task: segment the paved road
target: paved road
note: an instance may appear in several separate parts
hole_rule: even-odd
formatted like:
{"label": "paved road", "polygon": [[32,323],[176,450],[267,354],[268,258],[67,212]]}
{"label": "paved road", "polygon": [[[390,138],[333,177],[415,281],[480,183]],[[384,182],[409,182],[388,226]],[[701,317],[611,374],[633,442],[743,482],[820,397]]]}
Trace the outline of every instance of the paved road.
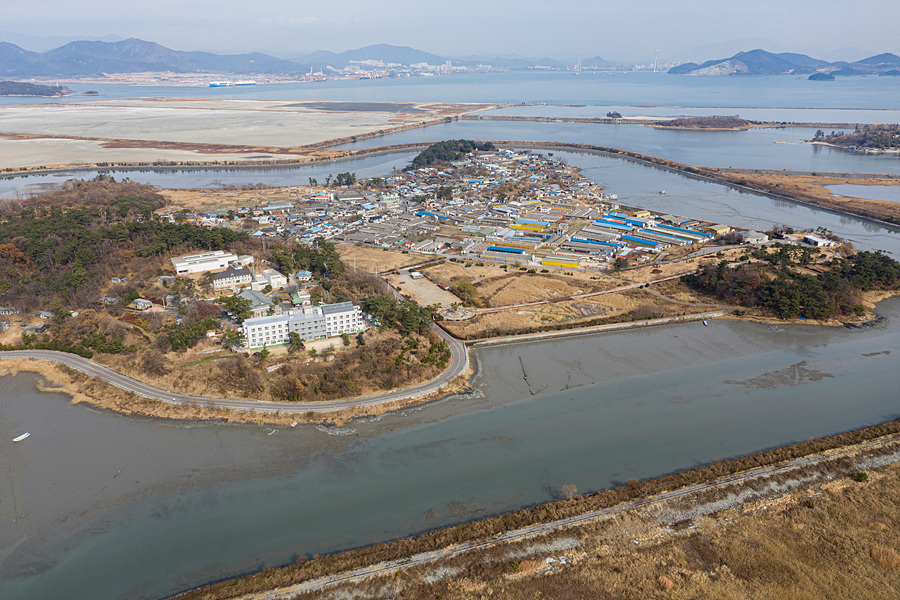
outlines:
{"label": "paved road", "polygon": [[92,376],[98,377],[111,384],[144,397],[172,404],[198,405],[213,408],[223,408],[264,412],[302,413],[307,412],[325,412],[357,407],[368,406],[424,396],[435,392],[465,372],[470,364],[466,345],[435,326],[435,331],[448,345],[451,351],[450,363],[443,373],[428,382],[389,392],[368,396],[312,403],[286,403],[247,399],[197,396],[169,391],[146,384],[78,355],[46,350],[28,350],[0,352],[0,358],[25,358],[58,362]]}
{"label": "paved road", "polygon": [[761,467],[721,478],[709,483],[702,483],[644,498],[626,502],[609,508],[593,511],[547,523],[533,525],[491,537],[453,545],[437,550],[416,554],[404,559],[388,561],[329,576],[268,591],[237,596],[232,600],[287,600],[295,598],[301,594],[330,587],[339,583],[358,582],[373,576],[382,575],[501,544],[525,540],[537,535],[552,533],[648,505],[680,498],[708,490],[721,489],[734,484],[746,483],[756,478],[777,476],[799,468],[858,454],[866,450],[897,441],[899,436],[892,436],[886,440],[873,440],[853,447],[811,455],[780,464]]}

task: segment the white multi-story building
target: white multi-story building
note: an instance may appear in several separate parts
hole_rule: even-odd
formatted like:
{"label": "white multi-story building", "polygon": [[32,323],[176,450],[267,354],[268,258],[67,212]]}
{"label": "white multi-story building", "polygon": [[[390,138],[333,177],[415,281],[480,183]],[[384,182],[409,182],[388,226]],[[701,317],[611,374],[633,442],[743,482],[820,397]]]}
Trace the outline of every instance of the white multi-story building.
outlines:
{"label": "white multi-story building", "polygon": [[361,309],[349,302],[318,306],[308,306],[279,315],[248,319],[243,322],[242,330],[245,340],[245,347],[252,349],[289,343],[288,333],[294,332],[307,341],[363,331],[366,327],[362,317]]}
{"label": "white multi-story building", "polygon": [[266,269],[253,280],[251,287],[255,290],[261,290],[267,285],[271,286],[274,289],[282,288],[288,285],[288,279],[281,273],[274,269]]}
{"label": "white multi-story building", "polygon": [[230,262],[237,260],[238,256],[232,253],[227,253],[221,250],[172,258],[171,261],[178,275],[181,275],[221,270],[227,268]]}

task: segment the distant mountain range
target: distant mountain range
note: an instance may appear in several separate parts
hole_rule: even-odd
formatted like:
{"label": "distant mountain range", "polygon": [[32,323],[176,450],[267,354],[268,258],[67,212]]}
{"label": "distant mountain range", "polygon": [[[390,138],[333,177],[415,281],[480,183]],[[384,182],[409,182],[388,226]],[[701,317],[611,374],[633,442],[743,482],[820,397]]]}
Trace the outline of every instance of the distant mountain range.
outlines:
{"label": "distant mountain range", "polygon": [[94,76],[106,73],[131,73],[152,71],[230,73],[293,73],[309,70],[302,65],[258,53],[235,55],[220,55],[204,52],[184,52],[172,50],[161,45],[132,38],[117,42],[85,41],[72,42],[59,48],[42,53],[31,52],[6,42],[0,42],[0,77],[47,76]]}
{"label": "distant mountain range", "polygon": [[[115,42],[99,41],[75,41],[55,49],[40,53],[29,51],[9,42],[0,42],[0,78],[45,77],[88,77],[116,73],[162,72],[228,74],[269,74],[292,75],[328,68],[343,69],[354,64],[398,64],[407,66],[422,63],[442,66],[449,58],[408,47],[379,44],[339,53],[321,51],[287,60],[260,53],[233,55],[223,55],[207,52],[186,52],[169,49],[157,43],[132,38]],[[528,68],[540,65],[552,68],[571,66],[572,62],[543,58],[469,56],[449,59],[456,65],[474,66],[479,64],[511,69]],[[606,67],[612,64],[599,57],[582,60],[583,67]]]}
{"label": "distant mountain range", "polygon": [[851,63],[841,61],[837,62],[829,62],[813,58],[804,54],[788,53],[775,54],[759,49],[746,52],[740,52],[732,57],[707,61],[701,64],[690,62],[671,68],[667,74],[703,76],[762,75],[808,75],[819,74],[836,76],[857,75],[900,75],[900,57],[890,53],[881,54]]}

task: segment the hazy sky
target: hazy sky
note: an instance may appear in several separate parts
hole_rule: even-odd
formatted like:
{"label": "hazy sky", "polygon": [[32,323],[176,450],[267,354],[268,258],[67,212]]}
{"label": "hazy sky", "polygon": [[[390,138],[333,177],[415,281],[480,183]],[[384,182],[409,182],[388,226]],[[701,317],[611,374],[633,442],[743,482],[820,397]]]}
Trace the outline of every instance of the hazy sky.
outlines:
{"label": "hazy sky", "polygon": [[773,51],[826,52],[855,47],[872,53],[899,52],[900,0],[457,0],[442,2],[431,0],[151,0],[37,0],[36,4],[15,0],[1,0],[0,41],[11,41],[31,50],[46,50],[70,39],[139,38],[180,50],[205,50],[222,53],[257,51],[288,57],[319,50],[341,51],[378,43],[404,45],[446,56],[481,54],[518,54],[526,56],[601,56],[610,60],[651,62],[655,49],[668,58],[698,47],[736,40],[771,42]]}

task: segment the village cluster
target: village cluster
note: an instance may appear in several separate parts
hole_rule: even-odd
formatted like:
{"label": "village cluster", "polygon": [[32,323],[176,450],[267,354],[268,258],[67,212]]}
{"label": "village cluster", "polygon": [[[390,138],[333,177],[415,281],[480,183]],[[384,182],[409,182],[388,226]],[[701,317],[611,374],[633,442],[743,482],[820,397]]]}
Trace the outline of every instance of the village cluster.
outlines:
{"label": "village cluster", "polygon": [[[316,238],[421,252],[457,255],[494,261],[580,269],[602,269],[617,257],[628,257],[642,263],[669,247],[708,242],[733,230],[726,225],[620,207],[614,194],[610,196],[565,163],[539,153],[501,150],[473,153],[445,168],[422,167],[375,180],[378,187],[292,188],[288,198],[253,207],[241,206],[207,215],[181,215],[210,226],[246,226],[249,219],[253,236],[285,238],[311,245]],[[749,233],[755,242],[764,234]],[[178,215],[163,215],[174,221]]]}
{"label": "village cluster", "polygon": [[[271,191],[261,191],[256,201],[204,214],[186,212],[159,215],[161,220],[240,229],[259,239],[312,245],[321,240],[371,246],[551,270],[599,270],[648,263],[681,246],[697,247],[729,234],[742,243],[757,245],[769,241],[765,233],[734,229],[727,225],[620,206],[616,195],[609,195],[562,161],[536,152],[503,150],[475,152],[442,168],[425,167],[392,174],[356,185],[293,187],[266,202],[260,198]],[[249,317],[240,324],[244,347],[251,349],[288,343],[291,332],[308,341],[363,331],[367,322],[359,307],[348,302],[333,304],[313,303],[310,271],[283,274],[264,261],[221,251],[171,258],[174,275],[163,275],[156,283],[170,286],[180,277],[205,277],[216,297],[237,295],[249,304]],[[159,306],[145,298],[135,297],[128,308],[144,310],[178,309],[179,295],[170,293]],[[830,246],[832,241],[810,233],[795,240],[814,246]],[[30,324],[24,333],[40,333],[45,327]],[[101,296],[100,304],[117,304],[117,297]],[[0,316],[19,312],[12,306],[0,308]],[[44,320],[54,315],[42,310],[36,314]],[[127,279],[113,277],[112,284],[127,283]],[[0,329],[9,328],[9,322],[1,321]]]}

